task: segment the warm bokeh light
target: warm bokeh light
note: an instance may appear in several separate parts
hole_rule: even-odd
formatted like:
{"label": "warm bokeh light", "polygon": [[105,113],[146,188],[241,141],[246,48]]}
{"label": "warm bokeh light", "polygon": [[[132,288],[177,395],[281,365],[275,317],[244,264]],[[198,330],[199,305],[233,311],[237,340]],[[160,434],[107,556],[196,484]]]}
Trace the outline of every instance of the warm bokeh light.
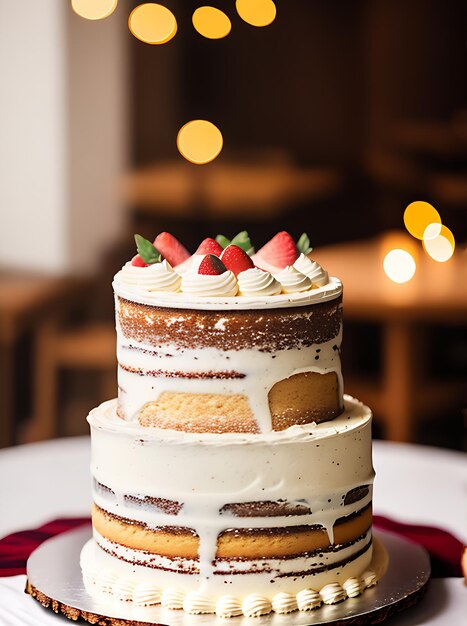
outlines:
{"label": "warm bokeh light", "polygon": [[393,249],[385,256],[383,264],[384,270],[386,274],[393,282],[400,283],[408,282],[414,276],[416,269],[416,264],[414,259],[410,253],[402,249]]}
{"label": "warm bokeh light", "polygon": [[215,125],[208,121],[204,120],[193,120],[184,125],[180,130],[177,137],[177,145],[180,152],[188,161],[197,164],[205,164],[215,159],[221,151],[223,146],[223,138],[221,132]]}
{"label": "warm bokeh light", "polygon": [[427,226],[424,231],[423,236],[423,240],[430,240],[436,238],[441,233],[442,225],[441,223],[432,223]]}
{"label": "warm bokeh light", "polygon": [[106,18],[114,12],[117,6],[118,0],[71,0],[72,9],[80,16],[89,20],[98,20]]}
{"label": "warm bokeh light", "polygon": [[138,6],[131,12],[128,23],[131,33],[140,40],[146,43],[154,45],[158,45],[166,43],[174,37],[177,31],[177,22],[175,17],[169,9],[159,4],[151,3],[146,3]]}
{"label": "warm bokeh light", "polygon": [[277,12],[275,4],[272,0],[236,0],[236,8],[239,15],[244,21],[253,26],[260,27],[268,26],[270,24],[274,21]]}
{"label": "warm bokeh light", "polygon": [[446,226],[442,225],[439,235],[433,238],[428,239],[424,239],[423,244],[424,247],[429,256],[436,261],[440,262],[444,262],[450,259],[454,253],[455,247],[455,239],[453,233]]}
{"label": "warm bokeh light", "polygon": [[231,23],[229,17],[223,12],[216,8],[208,6],[203,6],[195,10],[192,17],[193,26],[199,34],[209,39],[220,39],[227,36],[231,30]]}
{"label": "warm bokeh light", "polygon": [[433,206],[426,202],[422,201],[415,201],[408,205],[404,213],[404,224],[410,234],[416,238],[422,240],[427,227],[433,224],[441,224],[441,218],[437,210]]}

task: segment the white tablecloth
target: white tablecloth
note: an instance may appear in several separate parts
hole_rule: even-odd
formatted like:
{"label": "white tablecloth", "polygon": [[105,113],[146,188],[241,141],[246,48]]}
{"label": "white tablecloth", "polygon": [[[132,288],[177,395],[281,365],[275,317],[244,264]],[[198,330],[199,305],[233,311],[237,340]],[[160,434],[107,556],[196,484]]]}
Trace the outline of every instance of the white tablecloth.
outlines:
{"label": "white tablecloth", "polygon": [[[32,528],[60,516],[86,516],[90,510],[89,438],[83,437],[27,445],[0,451],[0,536],[24,529]],[[433,525],[449,530],[467,544],[467,454],[426,447],[382,442],[374,442],[374,464],[377,475],[374,496],[374,513],[388,516],[400,521]],[[394,618],[391,622],[394,626],[467,626],[467,589],[460,579],[438,579],[431,581],[427,595],[419,606]],[[0,626],[52,626],[62,619],[45,611],[24,593],[25,576],[0,579]]]}

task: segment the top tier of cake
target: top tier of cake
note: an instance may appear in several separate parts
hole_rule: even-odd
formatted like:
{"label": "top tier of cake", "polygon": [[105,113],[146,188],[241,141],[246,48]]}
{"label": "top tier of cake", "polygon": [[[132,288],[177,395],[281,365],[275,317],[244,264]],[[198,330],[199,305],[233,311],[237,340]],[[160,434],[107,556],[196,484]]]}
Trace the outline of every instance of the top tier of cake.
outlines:
{"label": "top tier of cake", "polygon": [[119,396],[118,412],[121,419],[138,422],[141,426],[204,433],[263,433],[282,430],[294,425],[333,419],[343,411],[343,389],[340,359],[342,328],[342,286],[336,278],[329,278],[321,267],[291,245],[284,256],[282,250],[285,233],[279,233],[280,245],[263,258],[262,250],[251,257],[234,245],[218,250],[221,261],[214,252],[173,255],[173,241],[170,250],[162,251],[165,258],[162,262],[147,263],[138,256],[125,265],[115,278]]}

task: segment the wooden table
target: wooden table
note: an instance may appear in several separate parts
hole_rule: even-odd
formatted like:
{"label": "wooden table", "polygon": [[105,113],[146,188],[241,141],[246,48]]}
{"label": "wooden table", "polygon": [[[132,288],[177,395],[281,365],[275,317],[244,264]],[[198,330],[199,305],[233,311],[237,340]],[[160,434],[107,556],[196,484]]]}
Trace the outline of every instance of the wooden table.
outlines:
{"label": "wooden table", "polygon": [[[15,391],[16,387],[15,372],[15,348],[18,340],[26,331],[33,331],[37,355],[37,347],[44,339],[47,329],[73,297],[78,295],[79,291],[77,288],[83,281],[66,277],[58,277],[17,273],[0,270],[0,439],[0,447],[11,445],[15,442]],[[42,364],[36,363],[35,370],[39,369]]]}
{"label": "wooden table", "polygon": [[[444,382],[430,381],[426,378],[426,330],[434,324],[467,326],[467,253],[459,250],[447,263],[438,263],[430,259],[416,242],[401,234],[393,233],[374,240],[329,246],[312,252],[311,256],[323,265],[331,274],[339,277],[344,285],[344,320],[376,322],[382,325],[382,376],[379,383],[346,377],[346,390],[369,404],[382,419],[387,437],[395,441],[411,441],[416,420],[420,417],[447,407],[449,403],[460,404],[465,393],[465,381]],[[383,258],[392,247],[412,248],[418,268],[413,279],[406,284],[395,284],[383,272]]]}

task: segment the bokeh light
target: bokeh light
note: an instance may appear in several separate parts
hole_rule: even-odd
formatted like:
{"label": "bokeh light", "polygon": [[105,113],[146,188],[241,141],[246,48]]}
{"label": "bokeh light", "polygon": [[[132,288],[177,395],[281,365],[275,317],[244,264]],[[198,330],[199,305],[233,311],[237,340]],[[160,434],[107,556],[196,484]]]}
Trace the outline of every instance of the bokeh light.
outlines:
{"label": "bokeh light", "polygon": [[175,17],[169,9],[159,4],[151,3],[146,3],[138,6],[131,12],[128,22],[129,28],[132,34],[138,39],[146,43],[154,45],[158,45],[166,43],[174,37],[177,31],[177,22]]}
{"label": "bokeh light", "polygon": [[106,18],[114,12],[118,3],[118,0],[71,0],[72,9],[80,16],[89,20],[98,20]]}
{"label": "bokeh light", "polygon": [[203,6],[195,10],[192,17],[193,26],[199,34],[209,39],[220,39],[225,37],[231,32],[231,23],[229,17],[222,11],[216,8],[208,6]]}
{"label": "bokeh light", "polygon": [[236,8],[239,15],[244,21],[253,26],[260,27],[268,26],[270,24],[274,21],[277,12],[275,4],[272,0],[236,0]]}
{"label": "bokeh light", "polygon": [[442,225],[441,223],[432,223],[427,226],[424,231],[423,238],[424,241],[433,239],[437,237],[441,233]]}
{"label": "bokeh light", "polygon": [[206,120],[194,120],[185,124],[180,130],[177,137],[177,145],[180,152],[184,158],[193,163],[198,164],[205,164],[215,159],[221,151],[223,146],[223,138],[219,129],[212,123]]}
{"label": "bokeh light", "polygon": [[427,227],[433,224],[441,224],[441,218],[437,210],[429,203],[422,201],[415,201],[408,205],[404,213],[404,223],[409,233],[416,238],[422,240]]}
{"label": "bokeh light", "polygon": [[423,245],[428,255],[437,262],[444,262],[450,259],[454,253],[455,247],[455,239],[453,234],[447,226],[442,225],[438,236],[428,239],[424,239]]}
{"label": "bokeh light", "polygon": [[385,273],[393,282],[400,283],[408,282],[414,276],[416,269],[416,264],[414,259],[410,253],[402,249],[393,249],[387,253],[384,259],[383,265]]}

